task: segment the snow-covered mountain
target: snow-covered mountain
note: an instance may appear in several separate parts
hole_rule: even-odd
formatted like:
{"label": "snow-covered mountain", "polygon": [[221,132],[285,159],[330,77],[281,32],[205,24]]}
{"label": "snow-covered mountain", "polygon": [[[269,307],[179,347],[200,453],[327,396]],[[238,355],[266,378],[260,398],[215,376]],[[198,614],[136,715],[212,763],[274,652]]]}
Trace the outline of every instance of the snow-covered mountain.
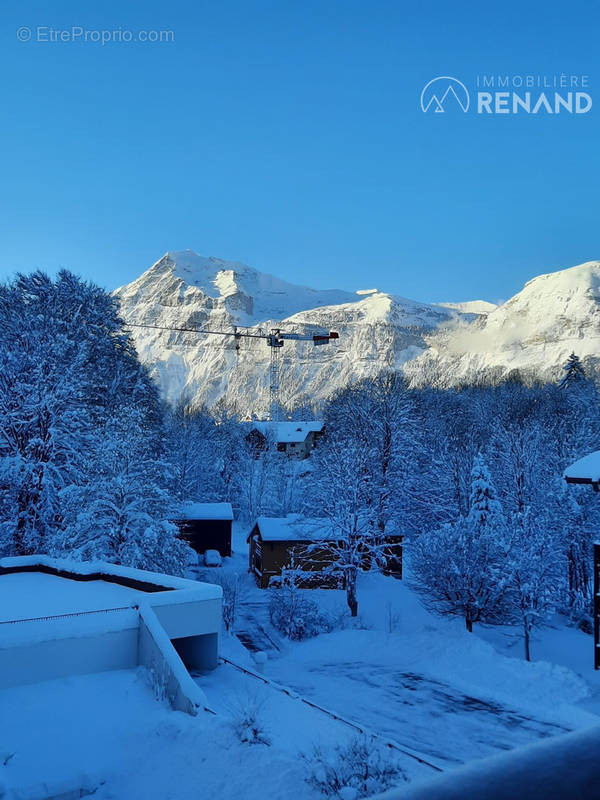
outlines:
{"label": "snow-covered mountain", "polygon": [[[128,322],[168,327],[189,327],[231,332],[234,326],[244,327],[246,333],[264,333],[274,326],[292,332],[339,331],[339,342],[316,348],[309,342],[286,342],[281,353],[280,400],[285,407],[319,402],[352,381],[391,369],[403,369],[412,382],[447,386],[467,382],[496,379],[517,369],[525,375],[554,378],[571,352],[575,351],[589,368],[597,369],[597,348],[600,343],[600,261],[534,278],[512,299],[499,306],[483,301],[440,304],[419,303],[373,289],[356,291],[316,290],[288,283],[242,264],[204,257],[189,251],[167,253],[135,281],[115,291]],[[150,366],[165,398],[174,403],[183,398],[210,406],[221,400],[242,414],[262,415],[268,410],[270,349],[262,338],[243,338],[237,342],[231,337],[147,328],[132,328],[140,358]]]}
{"label": "snow-covered mountain", "polygon": [[[233,326],[247,326],[249,333],[264,332],[275,326],[287,331],[309,332],[320,329],[339,331],[340,342],[317,348],[310,342],[286,342],[282,351],[280,394],[282,405],[298,405],[324,399],[354,379],[374,375],[389,367],[399,368],[425,350],[424,335],[447,325],[474,319],[474,315],[447,307],[419,303],[372,289],[352,293],[335,290],[317,290],[294,285],[241,264],[203,257],[189,251],[167,253],[136,280],[116,290],[124,318],[130,322],[169,327],[191,327],[230,332]],[[262,339],[242,338],[237,349],[234,338],[146,328],[132,328],[140,358],[150,366],[164,396],[173,403],[184,397],[194,402],[211,405],[221,399],[243,414],[263,414],[268,407],[270,349]]]}
{"label": "snow-covered mountain", "polygon": [[498,307],[496,304],[487,301],[479,300],[473,301],[439,303],[435,304],[447,308],[457,310],[463,313],[481,315],[486,315]]}
{"label": "snow-covered mountain", "polygon": [[516,371],[526,378],[555,379],[572,351],[583,360],[589,374],[596,374],[600,365],[600,262],[592,261],[567,269],[539,276],[529,281],[522,290],[506,302],[468,324],[459,324],[451,330],[436,333],[426,338],[430,346],[425,353],[408,367],[407,371],[418,383],[434,381],[441,386],[497,379]]}

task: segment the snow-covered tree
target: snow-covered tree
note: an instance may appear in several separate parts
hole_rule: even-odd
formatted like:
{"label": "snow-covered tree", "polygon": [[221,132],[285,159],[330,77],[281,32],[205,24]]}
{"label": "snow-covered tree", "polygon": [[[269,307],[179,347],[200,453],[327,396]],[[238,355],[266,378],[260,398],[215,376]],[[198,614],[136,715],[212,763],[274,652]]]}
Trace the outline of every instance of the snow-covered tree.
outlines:
{"label": "snow-covered tree", "polygon": [[579,357],[573,352],[572,352],[563,368],[563,376],[559,384],[560,388],[568,388],[576,384],[586,381],[587,378],[583,366]]}
{"label": "snow-covered tree", "polygon": [[166,422],[166,449],[172,475],[172,494],[178,502],[194,501],[203,502],[221,501],[227,499],[223,472],[227,455],[227,446],[217,421],[209,412],[201,408],[195,408],[183,402],[175,408],[165,410]]}
{"label": "snow-covered tree", "polygon": [[510,549],[506,571],[509,576],[508,597],[511,618],[522,626],[526,661],[531,660],[531,639],[533,631],[546,623],[550,615],[556,610],[561,597],[561,586],[564,582],[565,564],[559,541],[553,534],[545,519],[529,513],[511,520],[510,529]]}
{"label": "snow-covered tree", "polygon": [[414,583],[428,605],[441,612],[459,614],[464,617],[467,630],[472,631],[473,623],[484,620],[496,620],[500,618],[507,584],[506,563],[506,524],[491,478],[482,458],[478,455],[472,472],[470,506],[468,516],[459,518],[454,524],[447,524],[439,530],[422,534],[411,547],[410,560],[414,573]]}
{"label": "snow-covered tree", "polygon": [[42,273],[18,277],[10,284],[0,287],[0,485],[3,490],[0,502],[0,552],[7,554],[46,553],[80,557],[101,557],[122,563],[180,572],[184,553],[173,526],[168,523],[168,483],[165,471],[161,403],[145,369],[141,367],[118,314],[116,303],[106,292],[64,271],[54,281]]}
{"label": "snow-covered tree", "polygon": [[94,452],[90,480],[85,486],[72,488],[65,496],[66,517],[61,552],[83,559],[97,559],[147,569],[181,575],[192,554],[188,546],[178,538],[176,527],[168,521],[173,505],[168,489],[170,480],[169,465],[160,456],[152,442],[151,431],[146,430],[143,412],[131,407],[105,425],[102,438]]}
{"label": "snow-covered tree", "polygon": [[357,588],[359,572],[374,565],[385,566],[384,547],[376,535],[377,510],[369,502],[369,488],[368,451],[334,432],[329,431],[314,455],[309,490],[307,494],[305,510],[308,517],[326,518],[330,525],[330,533],[326,540],[315,546],[315,552],[326,551],[329,564],[323,571],[341,577],[346,591],[346,600],[352,616],[357,616],[358,610]]}

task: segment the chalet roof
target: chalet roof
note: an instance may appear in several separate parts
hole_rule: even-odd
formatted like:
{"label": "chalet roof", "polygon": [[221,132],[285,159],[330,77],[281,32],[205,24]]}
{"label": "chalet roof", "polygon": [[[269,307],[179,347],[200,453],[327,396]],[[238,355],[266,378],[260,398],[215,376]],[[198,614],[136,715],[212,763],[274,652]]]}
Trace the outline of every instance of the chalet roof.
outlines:
{"label": "chalet roof", "polygon": [[333,538],[334,533],[330,520],[319,518],[309,519],[297,514],[291,514],[286,517],[278,518],[260,516],[256,523],[260,537],[264,541],[320,541]]}
{"label": "chalet roof", "polygon": [[232,521],[234,518],[231,504],[226,502],[211,503],[187,502],[182,505],[178,518],[186,520],[223,520]]}
{"label": "chalet roof", "polygon": [[575,483],[592,484],[597,486],[600,482],[600,451],[596,451],[580,459],[566,469],[564,473],[565,480],[569,483]]}
{"label": "chalet roof", "polygon": [[301,443],[305,441],[310,432],[321,432],[323,428],[323,421],[285,421],[281,422],[263,421],[255,421],[249,424],[253,430],[257,430],[265,436],[273,436],[278,443]]}

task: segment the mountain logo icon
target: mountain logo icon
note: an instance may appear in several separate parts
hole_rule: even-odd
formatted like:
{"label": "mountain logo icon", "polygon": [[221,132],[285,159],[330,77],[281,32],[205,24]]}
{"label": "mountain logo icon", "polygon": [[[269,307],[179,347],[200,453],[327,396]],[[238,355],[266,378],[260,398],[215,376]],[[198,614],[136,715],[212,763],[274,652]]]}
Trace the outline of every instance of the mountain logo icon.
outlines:
{"label": "mountain logo icon", "polygon": [[421,110],[426,114],[432,107],[435,113],[445,113],[447,106],[458,106],[462,112],[467,113],[470,103],[469,93],[465,85],[457,79],[449,76],[441,76],[433,79],[426,84],[422,91],[420,100]]}

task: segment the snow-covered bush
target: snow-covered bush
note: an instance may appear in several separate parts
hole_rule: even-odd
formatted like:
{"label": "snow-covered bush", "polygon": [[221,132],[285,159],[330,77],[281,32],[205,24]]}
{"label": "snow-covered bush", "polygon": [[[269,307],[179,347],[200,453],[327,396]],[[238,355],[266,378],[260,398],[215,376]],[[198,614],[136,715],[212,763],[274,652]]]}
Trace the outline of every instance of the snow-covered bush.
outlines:
{"label": "snow-covered bush", "polygon": [[323,796],[338,798],[342,800],[353,800],[382,792],[407,780],[405,773],[391,752],[385,751],[372,740],[365,736],[358,736],[345,745],[338,745],[328,751],[316,745],[310,755],[302,754],[302,758],[307,766],[307,783],[318,790]]}
{"label": "snow-covered bush", "polygon": [[234,732],[241,743],[253,745],[257,744],[270,745],[271,743],[268,736],[264,720],[264,706],[265,700],[257,694],[253,695],[249,694],[243,698],[240,698],[232,710]]}
{"label": "snow-covered bush", "polygon": [[297,584],[299,573],[294,570],[285,570],[282,576],[281,588],[273,590],[269,606],[270,621],[277,630],[286,637],[294,641],[298,641],[316,636],[321,633],[333,630],[334,624],[332,618],[321,611],[315,601],[309,598],[304,591],[298,588]]}
{"label": "snow-covered bush", "polygon": [[232,573],[220,571],[204,570],[198,574],[198,580],[214,584],[220,586],[223,592],[222,601],[222,609],[223,623],[226,631],[232,631],[235,621],[237,609],[239,601],[239,578],[237,573]]}

